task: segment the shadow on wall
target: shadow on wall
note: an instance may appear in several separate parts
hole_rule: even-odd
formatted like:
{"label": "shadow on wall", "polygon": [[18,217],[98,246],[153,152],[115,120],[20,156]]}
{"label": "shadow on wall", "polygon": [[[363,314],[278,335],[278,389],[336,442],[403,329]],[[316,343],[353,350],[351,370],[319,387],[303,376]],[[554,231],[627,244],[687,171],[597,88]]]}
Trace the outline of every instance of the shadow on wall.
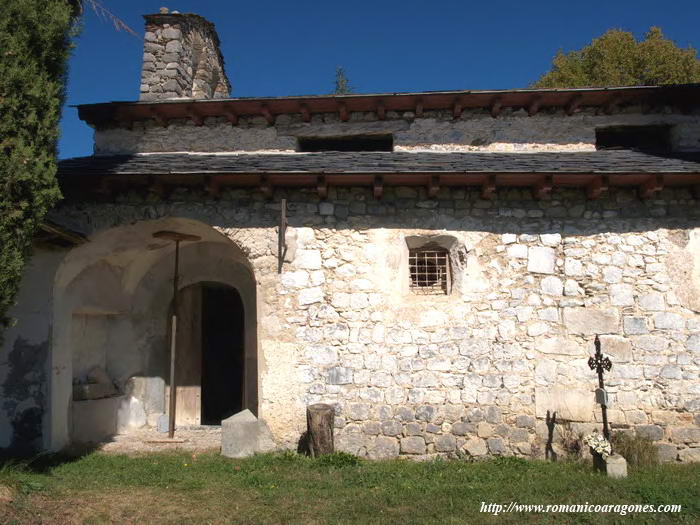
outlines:
{"label": "shadow on wall", "polygon": [[42,449],[43,421],[46,408],[46,391],[47,387],[46,368],[48,353],[48,342],[33,344],[18,336],[13,345],[13,349],[8,356],[8,365],[9,371],[2,388],[2,408],[7,413],[12,429],[12,437],[8,453],[19,456],[29,455],[37,452]]}

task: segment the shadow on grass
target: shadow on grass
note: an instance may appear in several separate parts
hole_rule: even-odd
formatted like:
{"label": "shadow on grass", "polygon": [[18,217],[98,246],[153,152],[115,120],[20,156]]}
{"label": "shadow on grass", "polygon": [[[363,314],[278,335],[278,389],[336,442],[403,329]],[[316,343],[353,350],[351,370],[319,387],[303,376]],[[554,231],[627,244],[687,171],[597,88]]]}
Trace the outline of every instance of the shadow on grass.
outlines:
{"label": "shadow on grass", "polygon": [[18,453],[10,449],[0,449],[0,473],[12,470],[20,470],[36,474],[45,474],[60,466],[77,461],[84,457],[89,455],[99,449],[99,444],[90,444],[88,445],[73,446],[57,453]]}

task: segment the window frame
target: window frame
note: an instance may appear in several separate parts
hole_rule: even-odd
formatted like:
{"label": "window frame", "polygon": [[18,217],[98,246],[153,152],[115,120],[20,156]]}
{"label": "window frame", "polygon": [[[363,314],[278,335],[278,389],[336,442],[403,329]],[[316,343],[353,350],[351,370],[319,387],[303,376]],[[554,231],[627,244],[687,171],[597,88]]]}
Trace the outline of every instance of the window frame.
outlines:
{"label": "window frame", "polygon": [[[408,271],[409,291],[412,295],[421,296],[449,296],[452,290],[453,282],[453,271],[450,250],[435,244],[430,243],[419,247],[408,248]],[[427,270],[420,272],[416,268],[422,261],[427,268],[426,262],[434,264],[437,270]],[[434,282],[428,283],[428,278],[437,277]],[[425,284],[418,284],[421,276]]]}

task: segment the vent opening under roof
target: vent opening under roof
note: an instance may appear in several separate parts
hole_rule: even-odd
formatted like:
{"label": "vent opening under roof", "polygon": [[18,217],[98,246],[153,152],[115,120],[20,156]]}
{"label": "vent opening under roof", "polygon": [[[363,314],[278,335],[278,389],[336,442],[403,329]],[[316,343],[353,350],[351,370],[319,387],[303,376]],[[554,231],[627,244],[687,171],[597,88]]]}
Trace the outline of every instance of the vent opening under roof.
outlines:
{"label": "vent opening under roof", "polygon": [[641,125],[633,126],[616,126],[596,128],[596,149],[634,149],[642,151],[663,152],[667,152],[671,150],[671,126],[667,125]]}
{"label": "vent opening under roof", "polygon": [[298,137],[298,152],[304,152],[343,151],[393,151],[393,135],[389,134],[379,134],[375,135],[353,135],[330,137]]}

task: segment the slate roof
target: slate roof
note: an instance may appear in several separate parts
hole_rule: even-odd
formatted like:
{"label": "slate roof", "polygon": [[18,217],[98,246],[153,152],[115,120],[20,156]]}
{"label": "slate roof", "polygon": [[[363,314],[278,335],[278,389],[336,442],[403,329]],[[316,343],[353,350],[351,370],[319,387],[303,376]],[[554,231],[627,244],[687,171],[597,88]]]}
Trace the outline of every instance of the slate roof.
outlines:
{"label": "slate roof", "polygon": [[618,173],[700,173],[700,153],[676,154],[651,154],[628,150],[602,150],[593,152],[533,153],[479,153],[391,152],[337,152],[270,154],[205,154],[175,153],[122,156],[96,156],[67,159],[59,162],[59,178],[74,175],[108,175],[131,174],[158,175],[169,174],[303,173],[561,173],[613,174]]}

